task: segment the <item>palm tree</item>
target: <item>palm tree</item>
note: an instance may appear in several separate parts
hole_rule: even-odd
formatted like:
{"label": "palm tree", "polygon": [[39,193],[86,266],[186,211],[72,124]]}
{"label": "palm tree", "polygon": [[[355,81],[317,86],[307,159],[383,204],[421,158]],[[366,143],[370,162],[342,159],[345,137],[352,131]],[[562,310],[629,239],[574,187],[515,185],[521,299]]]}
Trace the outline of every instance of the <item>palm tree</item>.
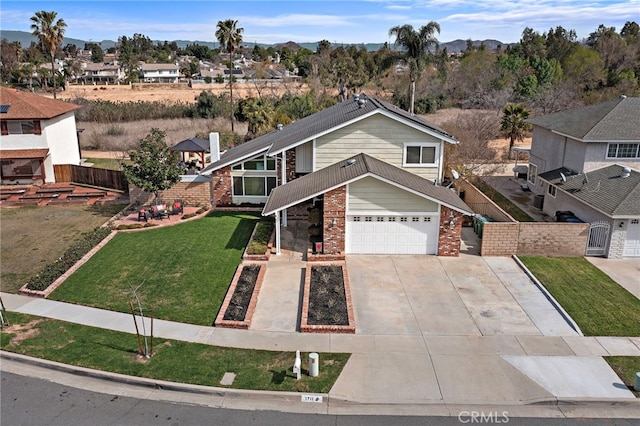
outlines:
{"label": "palm tree", "polygon": [[394,44],[402,47],[405,59],[408,63],[411,83],[410,90],[410,104],[409,113],[414,114],[415,92],[415,86],[416,82],[429,60],[430,50],[432,46],[437,48],[438,42],[434,35],[435,32],[440,33],[440,27],[437,22],[431,21],[426,25],[415,31],[412,25],[408,24],[393,27],[389,31],[389,35],[397,37]]}
{"label": "palm tree", "polygon": [[231,105],[231,130],[234,131],[234,115],[233,92],[233,55],[236,49],[239,48],[242,42],[244,28],[237,28],[238,20],[227,19],[227,20],[218,22],[216,29],[215,35],[220,44],[221,49],[225,50],[229,55],[229,81]]}
{"label": "palm tree", "polygon": [[64,38],[64,33],[67,26],[63,19],[56,20],[57,12],[38,11],[31,18],[32,23],[31,26],[32,34],[38,38],[43,49],[46,49],[50,53],[53,77],[54,99],[56,98],[55,54]]}
{"label": "palm tree", "polygon": [[518,104],[508,103],[502,110],[501,130],[510,138],[509,151],[509,156],[511,156],[511,150],[513,147],[516,140],[521,141],[523,140],[526,133],[529,129],[530,125],[524,121],[529,117],[529,112],[524,105]]}

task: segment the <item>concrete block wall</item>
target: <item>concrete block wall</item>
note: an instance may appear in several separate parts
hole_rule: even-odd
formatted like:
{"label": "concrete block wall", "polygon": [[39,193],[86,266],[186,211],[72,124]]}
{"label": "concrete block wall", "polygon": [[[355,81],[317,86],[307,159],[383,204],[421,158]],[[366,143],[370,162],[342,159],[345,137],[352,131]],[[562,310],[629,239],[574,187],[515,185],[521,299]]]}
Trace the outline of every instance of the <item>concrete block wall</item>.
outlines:
{"label": "concrete block wall", "polygon": [[450,256],[455,257],[459,256],[460,249],[463,218],[462,214],[449,208],[442,206],[441,211],[439,226],[438,248],[437,252],[438,256]]}
{"label": "concrete block wall", "polygon": [[231,167],[227,166],[212,173],[211,190],[214,206],[227,206],[232,204],[232,186]]}
{"label": "concrete block wall", "polygon": [[483,226],[481,250],[480,251],[482,256],[510,256],[516,254],[518,249],[519,227],[521,223],[515,222],[485,222]]}
{"label": "concrete block wall", "polygon": [[621,228],[622,227],[616,226],[622,221],[614,221],[614,225],[610,229],[610,244],[606,253],[606,257],[612,259],[618,259],[623,257],[624,251],[624,247],[627,236],[628,221],[624,221],[625,226]]}
{"label": "concrete block wall", "polygon": [[[336,254],[345,252],[346,215],[346,186],[342,186],[324,194],[323,213],[323,250],[325,254]],[[334,218],[336,223],[334,224]]]}
{"label": "concrete block wall", "polygon": [[159,198],[163,200],[167,203],[171,203],[176,199],[180,199],[190,206],[201,206],[207,208],[211,208],[211,184],[208,182],[179,182],[170,189],[159,192]]}
{"label": "concrete block wall", "polygon": [[520,222],[517,255],[534,256],[571,257],[580,257],[585,255],[589,232],[589,223],[539,222]]}

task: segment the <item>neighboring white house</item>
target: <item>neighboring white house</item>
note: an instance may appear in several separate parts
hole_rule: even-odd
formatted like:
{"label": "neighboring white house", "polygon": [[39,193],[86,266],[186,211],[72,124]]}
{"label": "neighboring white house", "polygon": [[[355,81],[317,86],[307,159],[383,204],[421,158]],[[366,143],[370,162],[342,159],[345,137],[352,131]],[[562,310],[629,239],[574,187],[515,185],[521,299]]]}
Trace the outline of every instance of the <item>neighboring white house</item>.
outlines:
{"label": "neighboring white house", "polygon": [[119,81],[124,77],[117,62],[112,63],[83,63],[82,66],[83,73],[79,79],[80,80],[86,83],[115,83]]}
{"label": "neighboring white house", "polygon": [[81,160],[74,112],[79,106],[30,93],[2,87],[0,91],[0,126],[1,130],[0,143],[1,176],[2,184],[55,182],[54,165],[63,164],[79,165]]}
{"label": "neighboring white house", "polygon": [[150,83],[178,83],[181,76],[178,64],[148,64],[144,63],[140,65],[140,81]]}
{"label": "neighboring white house", "polygon": [[537,196],[539,207],[550,216],[555,216],[557,212],[571,211],[578,219],[591,224],[587,255],[598,255],[612,258],[629,257],[640,257],[640,160],[640,98],[621,98],[617,100],[526,120],[534,126],[528,177],[528,186]]}
{"label": "neighboring white house", "polygon": [[226,151],[218,160],[204,169],[201,173],[212,177],[212,197],[214,205],[265,204],[263,215],[276,215],[276,222],[286,224],[287,209],[311,200],[323,206],[323,250],[325,254],[377,253],[458,255],[463,215],[472,215],[473,211],[450,189],[442,186],[444,145],[458,143],[451,135],[420,118],[376,98],[360,95],[302,119]]}

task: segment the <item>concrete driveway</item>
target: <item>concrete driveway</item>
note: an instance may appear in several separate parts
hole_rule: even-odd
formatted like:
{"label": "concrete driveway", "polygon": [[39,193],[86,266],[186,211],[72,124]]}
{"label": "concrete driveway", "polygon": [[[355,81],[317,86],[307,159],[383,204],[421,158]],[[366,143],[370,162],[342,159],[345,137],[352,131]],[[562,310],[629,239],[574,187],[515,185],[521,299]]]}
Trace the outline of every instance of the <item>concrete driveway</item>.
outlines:
{"label": "concrete driveway", "polygon": [[347,257],[347,262],[358,334],[383,335],[406,335],[417,334],[443,336],[540,335],[565,336],[575,336],[576,332],[572,329],[539,290],[510,258],[491,258],[463,255],[457,258],[397,255],[352,255]]}

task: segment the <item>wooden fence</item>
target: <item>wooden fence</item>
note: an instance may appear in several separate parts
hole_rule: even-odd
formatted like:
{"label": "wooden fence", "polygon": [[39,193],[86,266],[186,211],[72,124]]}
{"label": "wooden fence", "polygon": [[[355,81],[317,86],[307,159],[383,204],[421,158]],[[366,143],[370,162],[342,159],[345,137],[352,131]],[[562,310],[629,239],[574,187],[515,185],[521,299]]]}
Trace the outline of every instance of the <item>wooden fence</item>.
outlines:
{"label": "wooden fence", "polygon": [[114,170],[66,164],[68,165],[54,165],[55,182],[66,182],[103,188],[111,189],[128,193],[129,189],[128,183],[123,172]]}

